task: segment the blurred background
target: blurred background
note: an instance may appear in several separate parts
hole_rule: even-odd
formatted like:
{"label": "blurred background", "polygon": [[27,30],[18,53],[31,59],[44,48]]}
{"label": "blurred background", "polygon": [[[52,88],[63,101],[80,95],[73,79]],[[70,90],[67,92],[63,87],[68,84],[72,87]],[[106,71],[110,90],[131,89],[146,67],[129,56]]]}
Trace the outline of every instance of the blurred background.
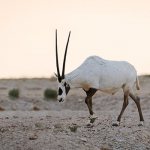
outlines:
{"label": "blurred background", "polygon": [[60,63],[61,66],[68,34],[70,30],[72,31],[68,51],[66,69],[66,73],[70,72],[81,64],[85,58],[91,55],[97,55],[106,59],[117,60],[127,60],[135,66],[139,75],[144,74],[150,74],[150,58],[149,60],[150,46],[149,42],[150,36],[150,1],[146,0],[128,0],[124,1],[116,0],[75,0],[77,1],[69,0],[13,0],[0,0],[0,78],[9,78],[32,77],[51,77],[55,71],[56,73],[55,60],[55,30],[57,27],[58,33],[58,39]]}

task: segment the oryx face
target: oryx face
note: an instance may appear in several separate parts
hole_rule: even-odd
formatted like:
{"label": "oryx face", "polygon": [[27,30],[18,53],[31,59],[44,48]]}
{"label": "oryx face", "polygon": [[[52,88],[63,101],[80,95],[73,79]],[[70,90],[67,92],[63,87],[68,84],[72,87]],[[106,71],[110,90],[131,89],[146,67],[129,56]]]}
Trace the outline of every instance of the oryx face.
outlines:
{"label": "oryx face", "polygon": [[70,89],[70,87],[68,83],[67,83],[65,79],[62,80],[62,81],[58,83],[58,97],[57,98],[59,102],[63,102],[66,98],[66,96],[68,93]]}
{"label": "oryx face", "polygon": [[69,34],[66,46],[64,57],[62,72],[62,75],[60,75],[59,66],[58,57],[57,38],[57,29],[56,32],[56,65],[57,71],[58,87],[58,101],[61,102],[65,100],[66,96],[68,93],[70,89],[70,87],[65,78],[65,67],[66,57],[68,45],[71,32],[69,32]]}

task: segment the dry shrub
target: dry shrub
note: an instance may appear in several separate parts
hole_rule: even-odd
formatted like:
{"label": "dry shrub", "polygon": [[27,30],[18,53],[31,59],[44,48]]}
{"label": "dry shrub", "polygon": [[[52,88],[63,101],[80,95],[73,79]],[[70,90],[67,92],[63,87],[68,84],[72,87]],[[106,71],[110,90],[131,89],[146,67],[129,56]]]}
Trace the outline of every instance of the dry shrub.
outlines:
{"label": "dry shrub", "polygon": [[142,77],[150,78],[150,75],[148,74],[144,75]]}
{"label": "dry shrub", "polygon": [[77,125],[73,125],[69,126],[69,128],[71,132],[77,132],[77,130],[79,126]]}
{"label": "dry shrub", "polygon": [[51,99],[56,100],[57,96],[57,91],[52,89],[47,88],[44,92],[44,99],[49,100]]}
{"label": "dry shrub", "polygon": [[11,90],[10,90],[8,94],[10,98],[11,99],[15,99],[19,98],[19,89],[15,89],[15,88]]}

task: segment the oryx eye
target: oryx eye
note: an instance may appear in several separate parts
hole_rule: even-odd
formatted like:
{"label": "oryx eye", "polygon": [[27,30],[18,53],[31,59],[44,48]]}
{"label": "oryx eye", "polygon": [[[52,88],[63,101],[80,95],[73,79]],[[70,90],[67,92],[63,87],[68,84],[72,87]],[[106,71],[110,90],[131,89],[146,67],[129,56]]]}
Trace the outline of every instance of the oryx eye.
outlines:
{"label": "oryx eye", "polygon": [[61,82],[62,86],[66,86],[66,82],[64,81]]}
{"label": "oryx eye", "polygon": [[66,88],[67,83],[65,81],[64,85]]}
{"label": "oryx eye", "polygon": [[62,95],[63,92],[61,88],[59,88],[58,93],[58,95]]}

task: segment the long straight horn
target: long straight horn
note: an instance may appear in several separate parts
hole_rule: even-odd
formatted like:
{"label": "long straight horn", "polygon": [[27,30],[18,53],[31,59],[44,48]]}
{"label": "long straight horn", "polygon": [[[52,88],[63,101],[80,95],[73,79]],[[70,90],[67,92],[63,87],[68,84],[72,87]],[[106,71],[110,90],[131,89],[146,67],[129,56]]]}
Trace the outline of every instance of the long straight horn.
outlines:
{"label": "long straight horn", "polygon": [[56,31],[56,61],[57,73],[58,79],[60,82],[60,74],[59,67],[58,54],[57,41],[57,29]]}
{"label": "long straight horn", "polygon": [[70,30],[69,34],[66,46],[64,57],[63,64],[62,75],[62,79],[66,78],[65,77],[65,65],[67,52],[69,40],[71,32]]}

